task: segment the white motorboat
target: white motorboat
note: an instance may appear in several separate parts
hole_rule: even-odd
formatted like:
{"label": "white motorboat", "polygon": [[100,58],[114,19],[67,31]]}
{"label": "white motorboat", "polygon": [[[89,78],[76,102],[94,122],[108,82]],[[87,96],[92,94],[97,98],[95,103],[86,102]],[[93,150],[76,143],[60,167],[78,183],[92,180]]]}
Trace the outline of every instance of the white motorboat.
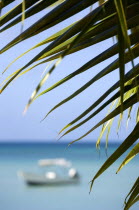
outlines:
{"label": "white motorboat", "polygon": [[36,185],[41,184],[53,185],[60,184],[68,184],[77,183],[79,180],[79,176],[76,170],[77,169],[72,168],[71,166],[71,162],[66,160],[62,158],[58,159],[49,159],[39,160],[38,164],[42,167],[45,167],[45,173],[43,170],[43,173],[36,173],[22,172],[18,172],[18,176],[19,176],[28,184]]}

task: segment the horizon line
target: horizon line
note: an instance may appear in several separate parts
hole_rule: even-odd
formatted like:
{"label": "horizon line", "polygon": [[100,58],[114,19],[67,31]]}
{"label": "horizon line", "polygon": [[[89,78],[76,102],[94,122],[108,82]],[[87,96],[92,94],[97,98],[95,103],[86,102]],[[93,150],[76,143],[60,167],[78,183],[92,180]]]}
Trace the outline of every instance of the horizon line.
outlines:
{"label": "horizon line", "polygon": [[[36,140],[10,140],[6,139],[8,140],[0,140],[0,144],[16,144],[14,143],[18,144],[22,143],[23,145],[23,143],[28,144],[32,143],[33,144],[42,144],[40,143],[45,144],[68,144],[68,142],[72,142],[72,140],[59,141],[55,141],[48,139],[50,140],[38,140],[40,139]],[[96,144],[97,140],[91,139],[89,140],[84,140],[73,143],[74,144]],[[121,140],[112,140],[111,142],[111,140],[107,143],[110,144],[115,144],[115,143],[119,144]],[[106,143],[104,139],[102,139],[101,144],[105,144]]]}

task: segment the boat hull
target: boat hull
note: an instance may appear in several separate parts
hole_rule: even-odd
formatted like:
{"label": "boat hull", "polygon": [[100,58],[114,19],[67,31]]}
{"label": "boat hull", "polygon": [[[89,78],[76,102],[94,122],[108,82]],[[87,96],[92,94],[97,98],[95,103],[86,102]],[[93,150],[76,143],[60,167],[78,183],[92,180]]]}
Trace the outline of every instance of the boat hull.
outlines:
{"label": "boat hull", "polygon": [[63,177],[65,178],[59,177],[57,177],[53,179],[48,178],[44,175],[38,175],[30,173],[20,172],[18,175],[29,185],[59,185],[74,184],[79,182],[79,179],[77,178]]}

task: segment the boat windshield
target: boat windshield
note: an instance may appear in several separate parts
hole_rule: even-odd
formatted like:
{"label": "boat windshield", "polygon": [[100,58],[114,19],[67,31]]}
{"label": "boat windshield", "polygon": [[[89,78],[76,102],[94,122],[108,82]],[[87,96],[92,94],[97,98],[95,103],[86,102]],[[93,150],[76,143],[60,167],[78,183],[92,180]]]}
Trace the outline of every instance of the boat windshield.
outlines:
{"label": "boat windshield", "polygon": [[60,166],[67,167],[71,167],[71,162],[66,160],[67,159],[61,158],[57,158],[55,159],[42,159],[38,161],[38,165],[43,167],[44,166]]}

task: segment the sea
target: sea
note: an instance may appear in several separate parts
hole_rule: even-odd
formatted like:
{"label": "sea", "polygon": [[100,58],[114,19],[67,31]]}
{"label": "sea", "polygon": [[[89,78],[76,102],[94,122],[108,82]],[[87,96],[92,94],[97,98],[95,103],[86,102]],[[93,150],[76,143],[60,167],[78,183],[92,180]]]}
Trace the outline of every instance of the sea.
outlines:
{"label": "sea", "polygon": [[[109,144],[107,153],[105,149],[105,145],[102,144],[99,151],[96,150],[95,144],[88,143],[72,144],[69,148],[67,143],[30,143],[0,143],[0,210],[72,210],[122,210],[124,207],[124,200],[126,196],[139,174],[138,155],[129,163],[116,175],[116,171],[124,158],[125,154],[120,158],[106,171],[95,181],[91,192],[89,195],[90,186],[90,182],[96,173],[109,156],[115,151],[119,144]],[[18,176],[18,172],[21,171],[35,173],[42,173],[42,168],[38,166],[38,160],[48,158],[65,158],[70,161],[71,161],[73,166],[78,172],[80,179],[78,183],[63,185],[28,185]],[[139,204],[137,202],[130,210],[139,210]]]}

